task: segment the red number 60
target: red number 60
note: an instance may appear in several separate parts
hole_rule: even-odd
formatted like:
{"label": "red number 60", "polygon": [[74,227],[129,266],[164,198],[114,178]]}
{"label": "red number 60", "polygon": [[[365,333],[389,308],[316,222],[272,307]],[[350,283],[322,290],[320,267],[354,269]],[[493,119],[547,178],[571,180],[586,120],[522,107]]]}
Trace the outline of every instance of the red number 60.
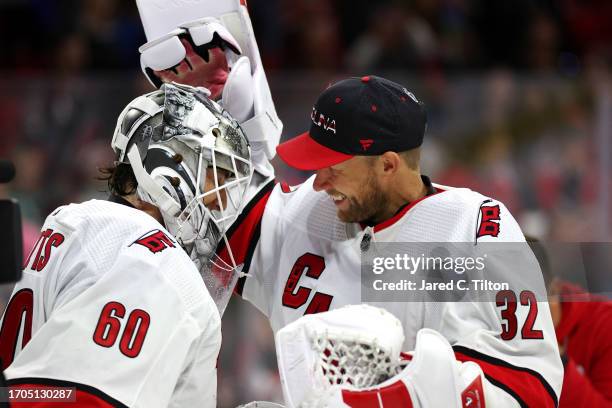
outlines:
{"label": "red number 60", "polygon": [[[125,306],[118,302],[113,301],[106,304],[102,310],[93,337],[93,341],[100,346],[110,348],[115,344],[121,330],[123,321],[126,311]],[[150,317],[148,313],[140,309],[134,309],[128,317],[126,325],[121,336],[119,347],[120,352],[128,357],[133,358],[138,356],[142,348],[150,322]]]}

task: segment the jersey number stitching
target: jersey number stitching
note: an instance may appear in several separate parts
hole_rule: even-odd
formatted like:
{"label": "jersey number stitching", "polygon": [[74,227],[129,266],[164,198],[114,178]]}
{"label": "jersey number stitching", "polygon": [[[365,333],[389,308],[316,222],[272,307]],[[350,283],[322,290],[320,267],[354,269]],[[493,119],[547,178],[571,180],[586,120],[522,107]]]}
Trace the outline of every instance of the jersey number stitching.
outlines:
{"label": "jersey number stitching", "polygon": [[[518,326],[516,314],[517,304],[517,299],[515,293],[510,290],[505,290],[497,293],[496,298],[496,306],[501,307],[506,306],[501,312],[501,318],[507,321],[502,326],[501,338],[504,340],[511,340],[517,335]],[[543,334],[542,330],[535,330],[533,327],[537,318],[538,310],[538,306],[536,298],[533,292],[524,290],[519,295],[521,305],[525,306],[529,306],[529,311],[521,330],[521,339],[543,339]]]}
{"label": "jersey number stitching", "polygon": [[[103,347],[110,348],[116,343],[126,312],[125,306],[119,302],[111,301],[106,304],[102,310],[95,330],[93,336],[93,341],[97,344]],[[119,349],[126,357],[134,358],[138,356],[142,348],[150,323],[150,317],[148,313],[141,309],[134,309],[127,318],[127,323],[120,338]]]}

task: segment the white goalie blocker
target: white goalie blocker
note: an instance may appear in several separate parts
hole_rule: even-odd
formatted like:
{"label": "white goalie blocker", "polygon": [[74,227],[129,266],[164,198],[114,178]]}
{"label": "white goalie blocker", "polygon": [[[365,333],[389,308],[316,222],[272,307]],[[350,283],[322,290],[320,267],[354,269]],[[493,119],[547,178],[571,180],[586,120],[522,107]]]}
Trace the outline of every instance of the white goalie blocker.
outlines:
{"label": "white goalie blocker", "polygon": [[409,362],[400,352],[404,339],[402,326],[399,320],[383,309],[367,305],[354,305],[319,314],[305,316],[283,328],[276,334],[276,345],[278,362],[285,402],[289,408],[328,407],[392,408],[399,407],[429,408],[434,407],[455,407],[484,408],[483,373],[477,364],[470,362],[462,363],[456,360],[451,346],[443,336],[431,329],[423,329],[418,332],[416,347]]}
{"label": "white goalie blocker", "polygon": [[[189,1],[147,0],[137,0],[138,8],[148,42],[139,48],[141,55],[141,66],[145,74],[154,85],[159,85],[151,76],[150,70],[159,71],[171,68],[180,63],[186,57],[186,51],[179,38],[180,35],[188,35],[196,46],[209,44],[218,36],[224,43],[224,47],[230,70],[221,98],[220,104],[238,121],[252,144],[254,152],[261,149],[265,154],[268,160],[273,158],[282,130],[282,124],[275,109],[248,12],[245,2],[240,0]],[[266,174],[267,169],[257,169]]]}

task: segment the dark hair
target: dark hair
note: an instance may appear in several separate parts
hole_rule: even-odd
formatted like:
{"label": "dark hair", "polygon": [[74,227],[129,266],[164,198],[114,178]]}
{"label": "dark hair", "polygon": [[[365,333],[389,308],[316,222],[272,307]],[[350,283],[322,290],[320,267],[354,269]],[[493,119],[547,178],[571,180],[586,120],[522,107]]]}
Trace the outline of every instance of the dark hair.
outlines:
{"label": "dark hair", "polygon": [[126,163],[117,163],[108,167],[97,168],[100,175],[96,178],[102,181],[106,181],[110,193],[119,196],[126,196],[135,192],[138,184],[132,169],[130,165]]}

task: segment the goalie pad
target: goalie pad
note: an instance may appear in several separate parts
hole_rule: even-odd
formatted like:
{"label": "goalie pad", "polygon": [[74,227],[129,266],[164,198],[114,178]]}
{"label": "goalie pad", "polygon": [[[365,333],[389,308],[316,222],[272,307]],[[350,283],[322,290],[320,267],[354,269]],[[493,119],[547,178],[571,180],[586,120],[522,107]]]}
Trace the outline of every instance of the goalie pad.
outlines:
{"label": "goalie pad", "polygon": [[260,151],[267,160],[272,159],[282,131],[282,124],[276,112],[254,34],[250,18],[245,3],[239,0],[220,0],[200,2],[168,2],[164,0],[137,0],[138,8],[148,42],[139,49],[141,53],[141,65],[148,78],[156,85],[149,75],[147,68],[159,71],[173,67],[185,58],[185,50],[178,36],[182,34],[189,34],[195,45],[209,44],[217,35],[227,46],[226,54],[231,70],[222,94],[221,105],[237,119],[251,142],[256,168],[267,177],[272,174],[271,168],[258,161],[256,157]]}
{"label": "goalie pad", "polygon": [[464,363],[458,362],[448,341],[439,333],[430,329],[423,329],[418,332],[416,346],[411,361],[407,362],[400,357],[400,348],[404,338],[400,322],[388,312],[369,305],[348,306],[334,311],[303,317],[277,332],[277,356],[284,396],[288,407],[359,407],[363,408],[398,407],[454,407],[485,408],[482,370],[477,364],[470,362]]}

